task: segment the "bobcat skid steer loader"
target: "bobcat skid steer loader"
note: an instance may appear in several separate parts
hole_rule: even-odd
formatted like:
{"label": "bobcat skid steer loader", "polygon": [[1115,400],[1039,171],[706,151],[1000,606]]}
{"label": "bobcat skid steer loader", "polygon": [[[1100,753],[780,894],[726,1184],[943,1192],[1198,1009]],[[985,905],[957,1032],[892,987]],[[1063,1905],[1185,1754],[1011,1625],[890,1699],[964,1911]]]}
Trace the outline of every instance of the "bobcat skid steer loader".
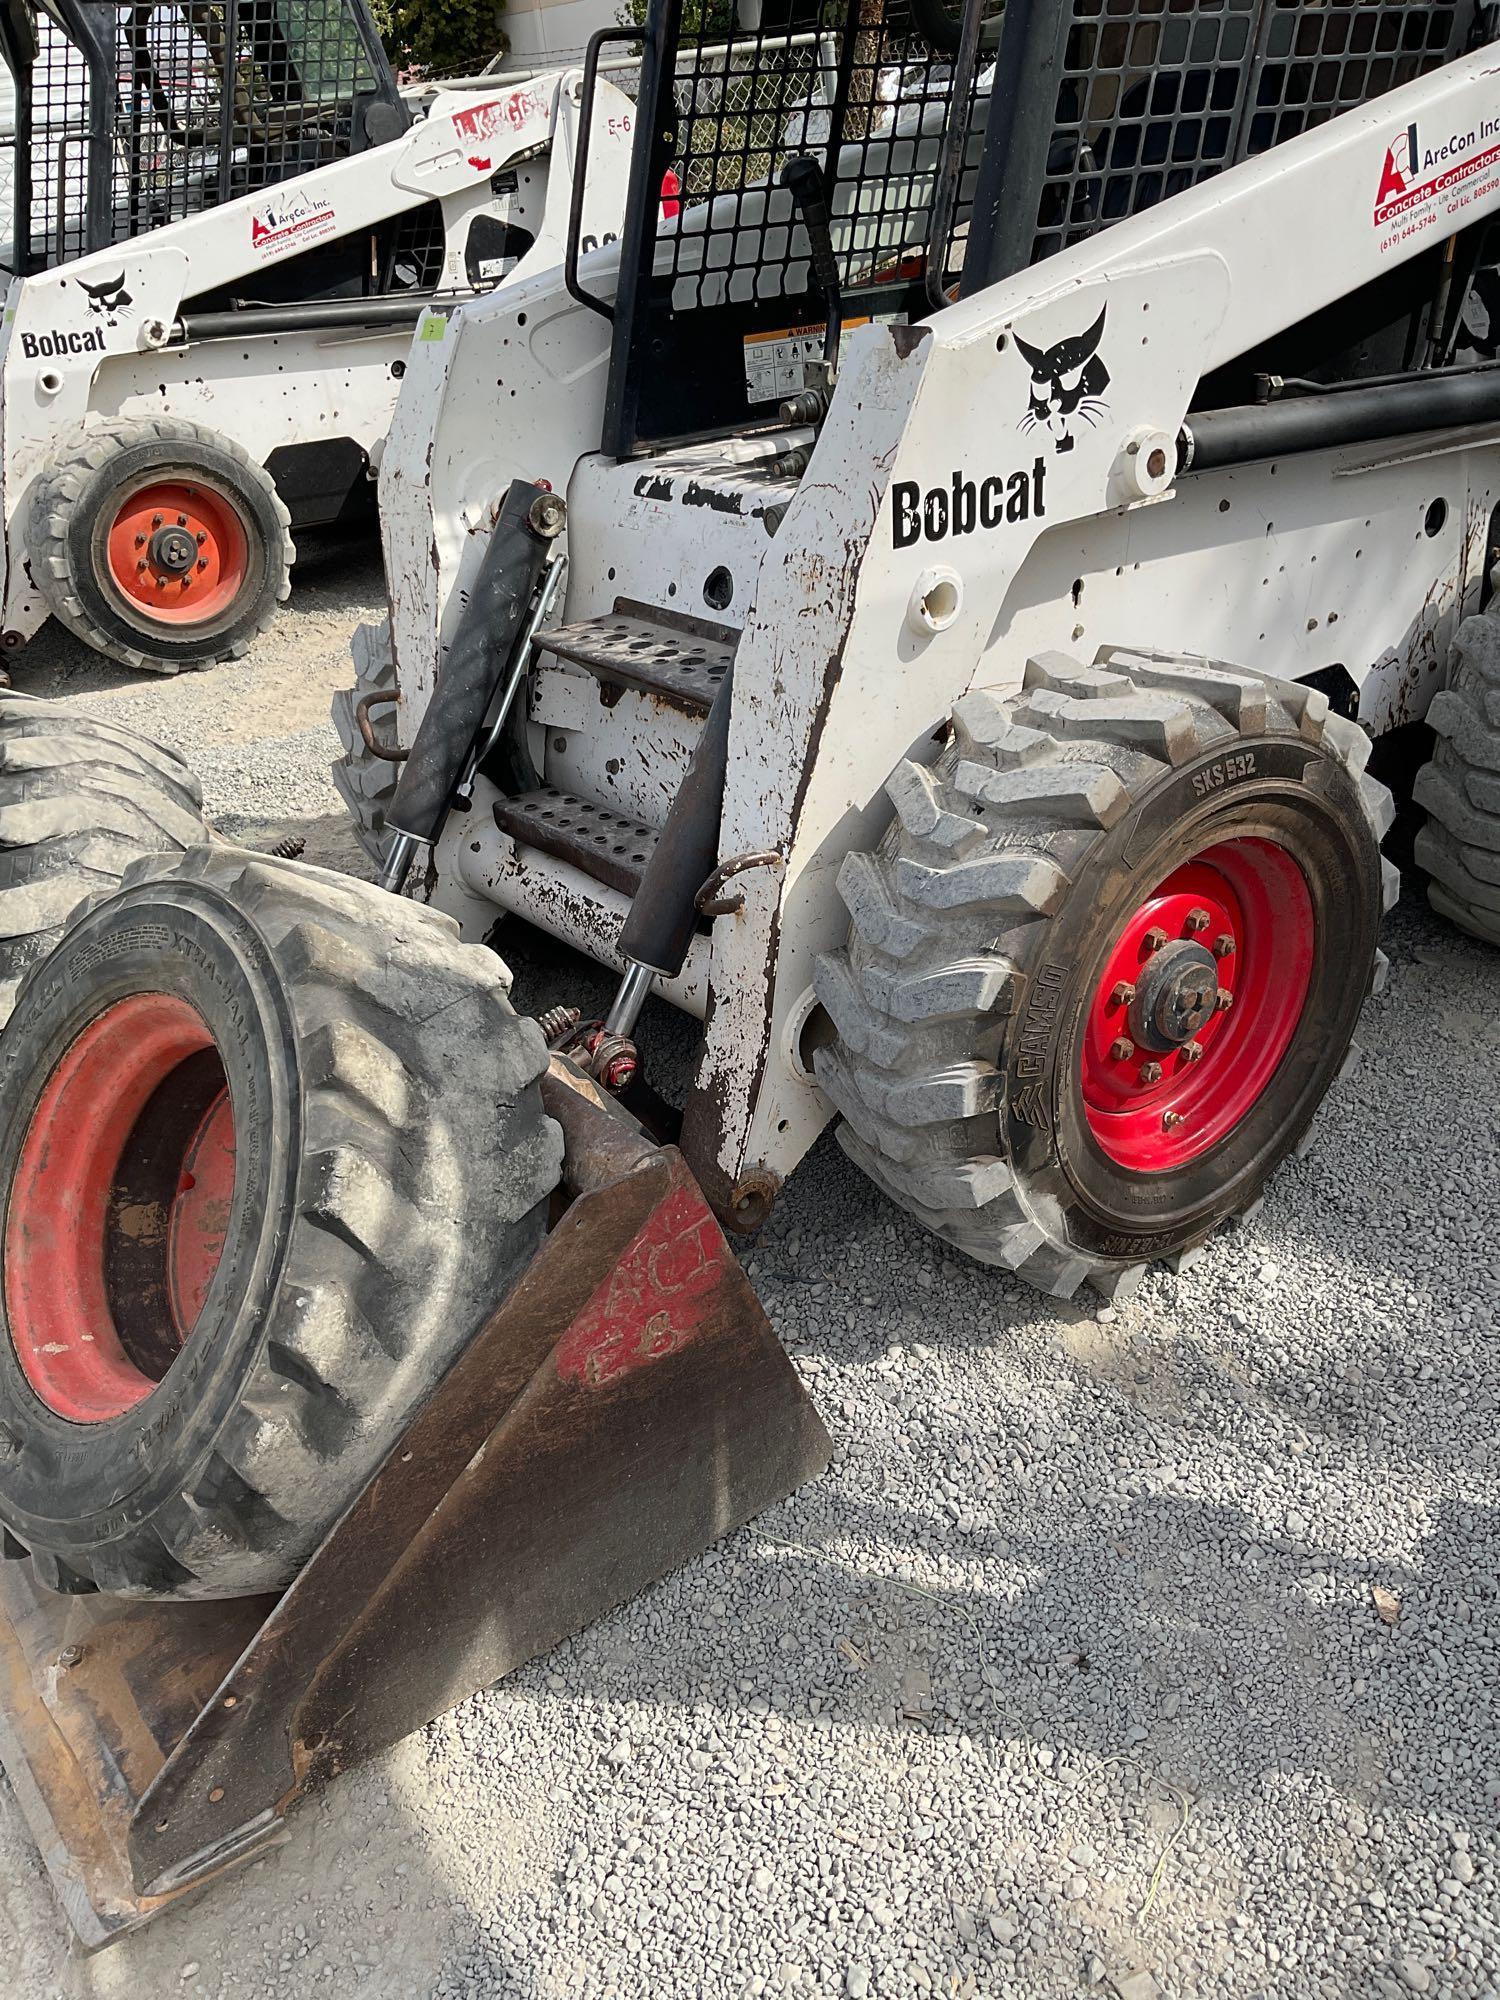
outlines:
{"label": "bobcat skid steer loader", "polygon": [[[391,631],[363,638],[359,801],[379,885],[205,841],[191,774],[138,737],[13,699],[0,704],[0,771],[45,769],[48,813],[101,789],[154,810],[163,834],[26,966],[0,1046],[0,1685],[4,1762],[79,1924],[97,1942],[274,1837],[295,1796],[581,1624],[820,1469],[828,1441],[729,1251],[827,1123],[888,1196],[949,1242],[1054,1294],[1128,1289],[1155,1258],[1181,1266],[1226,1217],[1247,1214],[1346,1064],[1397,878],[1380,851],[1392,800],[1365,768],[1372,742],[1428,713],[1442,743],[1425,777],[1427,864],[1460,919],[1483,932],[1500,903],[1500,650],[1483,607],[1500,487],[1500,372],[1452,360],[1500,196],[1500,87],[1487,12],[1415,0],[1160,9],[1156,0],[1010,0],[999,23],[920,0],[827,9],[825,118],[807,115],[813,79],[771,14],[713,54],[676,0],[656,0],[646,27],[595,37],[579,114],[588,135],[602,48],[643,41],[629,196],[619,245],[585,246],[589,157],[577,163],[564,265],[458,307],[442,343],[416,343],[381,470]],[[489,936],[501,914],[539,924],[618,972],[608,1016],[584,1023],[565,989],[538,1021],[516,1016]],[[642,1000],[655,991],[703,1025],[681,1120],[645,1087]]]}
{"label": "bobcat skid steer loader", "polygon": [[[413,334],[441,342],[447,305],[516,273],[554,266],[566,236],[579,80],[562,74],[436,95],[420,119],[398,92],[363,0],[228,0],[225,6],[14,0],[0,14],[0,46],[16,87],[17,125],[9,178],[8,285],[0,355],[0,480],[5,528],[0,647],[14,652],[52,615],[90,645],[131,667],[171,672],[242,652],[288,594],[294,530],[337,522],[373,500],[373,473]],[[618,231],[633,109],[612,89],[601,103],[595,156],[607,163],[588,202],[587,225],[601,235]]]}
{"label": "bobcat skid steer loader", "polygon": [[[1456,359],[1500,181],[1488,8],[1391,2],[1174,9],[1047,0],[1023,11],[887,6],[842,39],[827,140],[809,155],[771,17],[737,47],[733,90],[666,0],[646,36],[631,208],[622,244],[470,307],[403,383],[381,486],[391,625],[356,642],[361,684],[384,698],[385,762],[354,742],[337,776],[385,870],[483,939],[501,912],[546,928],[623,976],[594,1070],[633,1071],[632,1029],[647,989],[704,1021],[681,1146],[720,1215],[753,1226],[825,1124],[889,1196],[953,1244],[1057,1293],[1117,1288],[1251,1208],[1346,1060],[1396,876],[1379,852],[1392,804],[1365,769],[1372,743],[1429,715],[1443,741],[1418,790],[1435,819],[1420,841],[1440,901],[1481,933],[1500,936],[1500,736],[1481,696],[1500,676],[1487,627],[1457,626],[1488,599],[1500,465],[1485,432],[1500,412],[1500,370]],[[543,477],[566,502],[566,581],[517,655],[479,668],[494,516],[510,481]],[[668,220],[644,196],[670,167],[685,205]],[[709,118],[713,91],[756,115]]]}

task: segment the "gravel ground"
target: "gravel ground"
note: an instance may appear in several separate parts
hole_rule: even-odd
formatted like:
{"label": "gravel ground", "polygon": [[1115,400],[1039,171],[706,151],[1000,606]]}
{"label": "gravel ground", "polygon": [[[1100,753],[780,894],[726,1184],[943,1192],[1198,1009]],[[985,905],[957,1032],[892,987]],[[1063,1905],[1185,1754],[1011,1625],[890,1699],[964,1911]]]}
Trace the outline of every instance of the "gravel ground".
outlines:
{"label": "gravel ground", "polygon": [[[1492,956],[1445,929],[1413,898],[1388,926],[1393,976],[1365,1021],[1366,1060],[1323,1115],[1317,1148],[1277,1176],[1260,1218],[1116,1308],[1058,1307],[948,1254],[885,1206],[826,1140],[801,1170],[746,1262],[837,1441],[829,1474],[575,1642],[458,1709],[297,1813],[285,1847],[93,1960],[74,1954],[10,1794],[0,1791],[0,1926],[8,1996],[621,1996],[1115,1996],[1461,1996],[1500,2000],[1500,1467],[1495,1309],[1500,1052]],[[306,564],[291,612],[248,664],[168,684],[116,674],[49,633],[15,665],[16,681],[155,731],[195,759],[221,824],[255,843],[305,829],[315,859],[351,858],[326,770],[348,628],[379,594],[374,562],[345,548]],[[512,946],[522,1000],[557,990],[556,953]]]}

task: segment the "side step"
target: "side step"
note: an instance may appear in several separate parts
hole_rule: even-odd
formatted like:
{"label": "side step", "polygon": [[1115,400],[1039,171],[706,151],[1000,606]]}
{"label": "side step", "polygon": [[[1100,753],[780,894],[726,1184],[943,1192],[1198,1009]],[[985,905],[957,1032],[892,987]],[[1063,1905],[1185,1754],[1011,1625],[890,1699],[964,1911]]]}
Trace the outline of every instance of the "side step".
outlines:
{"label": "side step", "polygon": [[706,717],[716,691],[733,658],[740,634],[734,628],[622,599],[611,614],[542,632],[536,638],[536,648],[596,676],[603,684],[638,689],[695,718]]}
{"label": "side step", "polygon": [[633,898],[658,837],[657,831],[593,801],[544,785],[536,790],[500,800],[494,808],[495,824],[517,842],[569,863],[591,878]]}

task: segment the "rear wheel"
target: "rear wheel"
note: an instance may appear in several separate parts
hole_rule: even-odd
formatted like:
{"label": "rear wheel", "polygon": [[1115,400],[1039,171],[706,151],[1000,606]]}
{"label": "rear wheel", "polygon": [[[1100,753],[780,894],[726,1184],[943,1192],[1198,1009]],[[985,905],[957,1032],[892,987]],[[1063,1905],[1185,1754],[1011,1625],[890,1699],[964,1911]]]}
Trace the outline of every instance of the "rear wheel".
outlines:
{"label": "rear wheel", "polygon": [[400,771],[395,725],[397,678],[389,619],[357,627],[350,645],[357,679],[353,688],[338,691],[332,700],[331,715],[344,752],[332,765],[333,782],[345,801],[354,831],[371,861],[379,867],[384,857],[386,828],[385,815],[394,796]]}
{"label": "rear wheel", "polygon": [[0,1025],[8,1018],[22,974],[55,947],[67,919],[83,900],[116,887],[129,864],[151,854],[178,851],[207,839],[200,786],[186,765],[172,752],[119,725],[82,716],[69,707],[8,691],[0,695]]}
{"label": "rear wheel", "polygon": [[1500,946],[1500,619],[1480,614],[1466,620],[1455,636],[1449,686],[1433,699],[1427,718],[1437,736],[1433,758],[1417,777],[1413,799],[1429,813],[1428,823],[1416,836],[1415,857],[1430,877],[1428,892],[1431,907],[1471,935]]}
{"label": "rear wheel", "polygon": [[170,673],[242,654],[289,595],[293,551],[289,514],[268,474],[233,441],[197,424],[177,418],[135,418],[90,425],[65,436],[31,493],[27,530],[32,572],[52,614],[90,646],[130,666]]}
{"label": "rear wheel", "polygon": [[0,1315],[0,1517],[9,1554],[29,1554],[52,1587],[203,1598],[259,1592],[287,1583],[534,1251],[561,1165],[560,1135],[542,1111],[537,1083],[547,1057],[539,1029],[510,1011],[503,966],[489,953],[459,944],[447,918],[337,876],[223,847],[138,864],[120,892],[86,911],[24,985],[0,1048],[0,1207],[5,1214]]}
{"label": "rear wheel", "polygon": [[1028,664],[1022,693],[1007,700],[974,693],[957,707],[952,738],[931,768],[904,763],[887,787],[898,815],[879,852],[848,857],[839,884],[852,919],[848,947],[819,961],[817,988],[838,1035],[817,1057],[819,1078],[842,1114],[841,1143],[892,1197],[956,1246],[1064,1296],[1085,1280],[1112,1291],[1158,1257],[1177,1258],[1256,1200],[1273,1167],[1300,1141],[1347,1054],[1360,1006],[1381,968],[1377,930],[1398,884],[1378,845],[1392,818],[1389,796],[1363,772],[1369,741],[1313,691],[1207,663],[1119,654],[1094,669],[1051,655]]}

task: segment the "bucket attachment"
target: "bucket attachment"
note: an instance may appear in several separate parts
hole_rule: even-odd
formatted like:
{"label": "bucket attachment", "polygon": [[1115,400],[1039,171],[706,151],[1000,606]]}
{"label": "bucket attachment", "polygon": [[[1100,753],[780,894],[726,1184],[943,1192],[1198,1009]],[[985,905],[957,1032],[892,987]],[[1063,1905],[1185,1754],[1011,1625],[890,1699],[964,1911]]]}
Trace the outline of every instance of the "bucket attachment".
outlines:
{"label": "bucket attachment", "polygon": [[556,1059],[542,1092],[567,1141],[559,1212],[537,1255],[438,1386],[380,1467],[282,1596],[195,1603],[56,1596],[35,1583],[30,1562],[0,1564],[0,1756],[70,1920],[85,1945],[100,1946],[215,1874],[274,1845],[293,1800],[581,1629],[823,1470],[832,1450],[825,1430],[680,1154],[646,1141]]}

